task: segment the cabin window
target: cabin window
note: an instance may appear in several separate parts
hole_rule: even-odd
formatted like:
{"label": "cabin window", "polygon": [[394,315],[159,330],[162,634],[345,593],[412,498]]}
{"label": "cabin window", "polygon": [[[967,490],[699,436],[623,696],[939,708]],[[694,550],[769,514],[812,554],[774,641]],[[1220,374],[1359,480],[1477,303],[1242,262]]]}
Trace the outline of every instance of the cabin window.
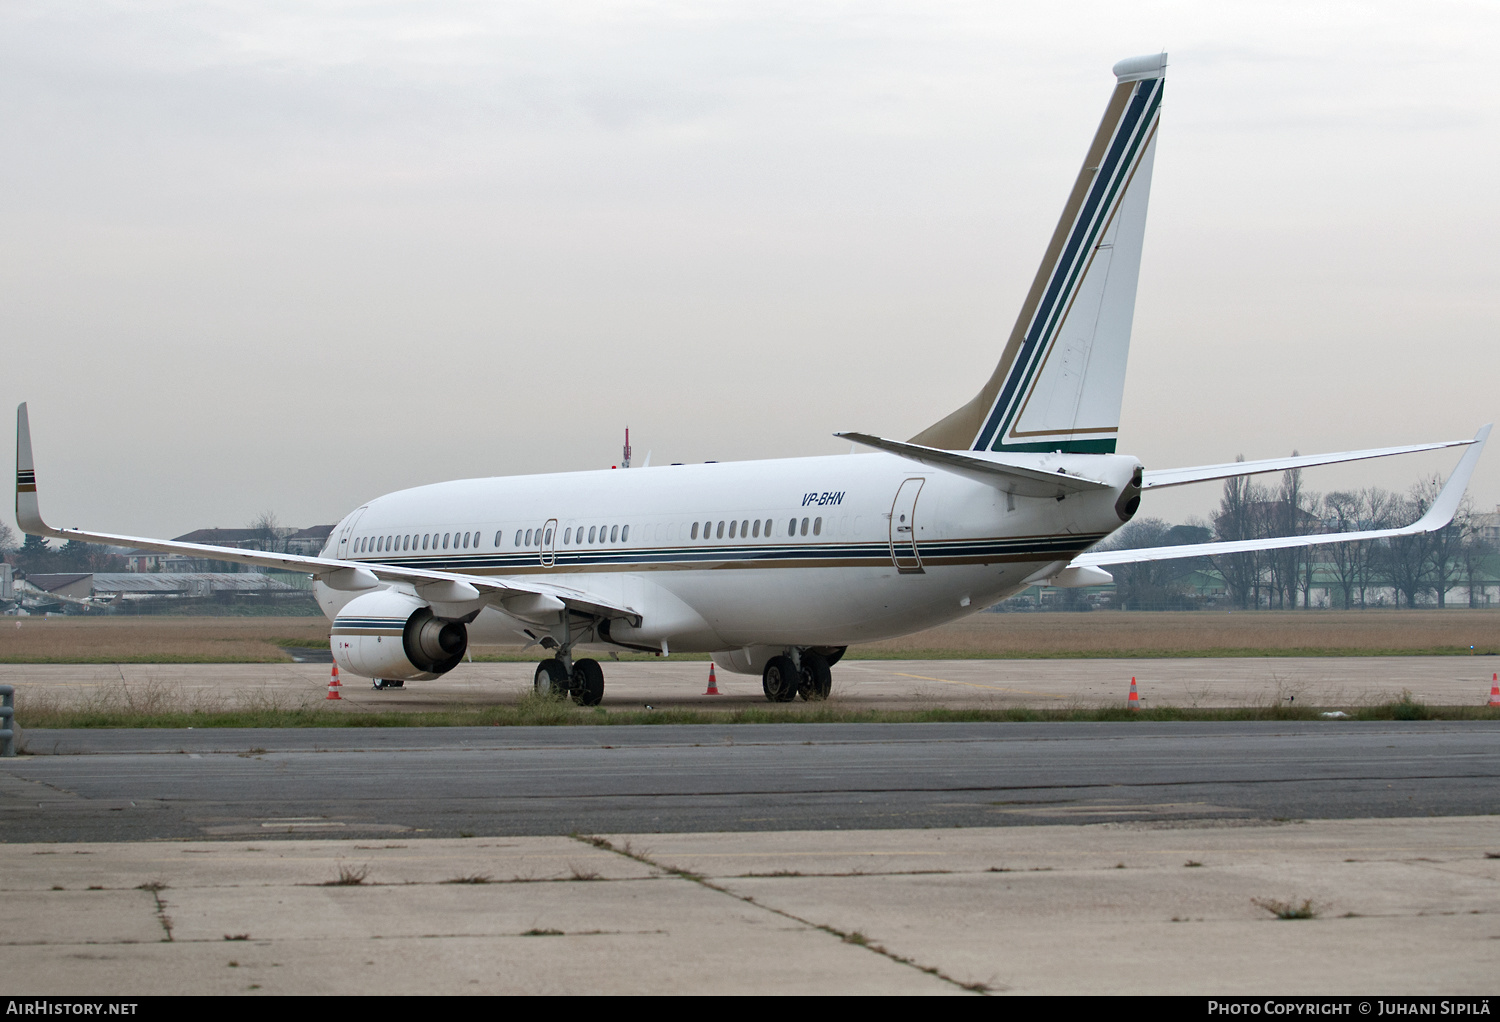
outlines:
{"label": "cabin window", "polygon": [[765,536],[769,538],[772,534],[773,530],[773,520],[768,519],[765,521],[764,532]]}
{"label": "cabin window", "polygon": [[525,545],[530,546],[532,539],[532,530],[526,530],[524,539],[525,541]]}
{"label": "cabin window", "polygon": [[808,534],[809,520],[808,518],[802,518],[801,524],[800,535],[805,536]]}
{"label": "cabin window", "polygon": [[550,528],[545,531],[545,539],[544,541],[545,545],[552,545],[552,531]]}
{"label": "cabin window", "polygon": [[621,541],[624,542],[628,541],[629,529],[629,524],[622,526],[621,533]]}
{"label": "cabin window", "polygon": [[761,524],[760,520],[756,520],[753,524],[753,537],[757,539],[760,535],[761,529]]}
{"label": "cabin window", "polygon": [[563,540],[563,545],[568,545],[571,540],[572,529],[570,527],[565,529]]}
{"label": "cabin window", "polygon": [[612,526],[610,532],[610,542],[616,542],[618,539],[618,534],[619,530],[618,526]]}
{"label": "cabin window", "polygon": [[747,520],[741,522],[740,534],[742,539],[748,537],[751,523]]}
{"label": "cabin window", "polygon": [[384,552],[384,537],[377,537],[377,548],[376,552]]}
{"label": "cabin window", "polygon": [[497,549],[501,547],[503,534],[501,530],[497,530],[494,541],[494,545]]}
{"label": "cabin window", "polygon": [[522,544],[522,531],[518,529],[516,533],[515,538],[514,545],[519,548]]}
{"label": "cabin window", "polygon": [[797,518],[792,518],[789,523],[788,536],[791,537],[795,537],[797,525]]}
{"label": "cabin window", "polygon": [[822,518],[819,517],[814,520],[813,529],[813,535],[816,536],[820,535],[822,530]]}
{"label": "cabin window", "polygon": [[699,526],[697,522],[693,522],[691,529],[691,540],[697,540],[699,533]]}
{"label": "cabin window", "polygon": [[400,549],[404,551],[409,549],[410,537],[409,535],[404,535],[401,539],[401,545]]}
{"label": "cabin window", "polygon": [[591,543],[595,542],[596,527],[591,526],[589,529],[588,538],[588,542]]}
{"label": "cabin window", "polygon": [[451,534],[445,533],[443,536],[443,549],[449,549],[450,538]]}
{"label": "cabin window", "polygon": [[729,538],[733,539],[736,535],[736,531],[737,523],[732,521],[729,524]]}

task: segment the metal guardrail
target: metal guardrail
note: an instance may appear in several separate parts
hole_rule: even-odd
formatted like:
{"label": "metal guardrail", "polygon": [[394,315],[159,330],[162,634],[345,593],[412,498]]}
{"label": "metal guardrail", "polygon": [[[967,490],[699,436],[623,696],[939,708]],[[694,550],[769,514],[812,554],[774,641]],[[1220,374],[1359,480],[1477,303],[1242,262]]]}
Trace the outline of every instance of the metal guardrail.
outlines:
{"label": "metal guardrail", "polygon": [[7,758],[16,756],[14,713],[14,687],[10,685],[0,685],[0,758]]}

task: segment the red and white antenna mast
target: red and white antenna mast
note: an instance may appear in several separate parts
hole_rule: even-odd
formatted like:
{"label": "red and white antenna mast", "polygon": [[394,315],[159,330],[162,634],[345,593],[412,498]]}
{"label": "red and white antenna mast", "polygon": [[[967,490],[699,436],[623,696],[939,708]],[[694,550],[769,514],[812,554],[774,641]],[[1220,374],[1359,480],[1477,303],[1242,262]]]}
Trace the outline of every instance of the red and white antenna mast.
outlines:
{"label": "red and white antenna mast", "polygon": [[629,439],[629,430],[626,426],[625,433],[625,441],[623,449],[622,464],[622,468],[628,469],[630,465],[632,451]]}

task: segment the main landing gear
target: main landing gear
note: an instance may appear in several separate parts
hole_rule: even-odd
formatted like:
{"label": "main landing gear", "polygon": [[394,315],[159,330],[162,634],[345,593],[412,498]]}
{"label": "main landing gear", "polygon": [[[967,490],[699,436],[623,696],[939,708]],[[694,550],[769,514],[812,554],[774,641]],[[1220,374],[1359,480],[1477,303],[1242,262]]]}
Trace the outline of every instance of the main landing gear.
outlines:
{"label": "main landing gear", "polygon": [[560,657],[540,661],[534,675],[534,690],[539,695],[558,698],[566,694],[579,706],[597,706],[602,700],[604,689],[604,680],[602,668],[596,660],[585,658],[575,660],[569,659],[571,666]]}
{"label": "main landing gear", "polygon": [[790,650],[788,655],[772,656],[763,671],[763,690],[768,700],[774,702],[789,702],[800,696],[805,701],[820,701],[827,698],[831,690],[831,666],[844,653],[841,647],[830,657],[811,650]]}

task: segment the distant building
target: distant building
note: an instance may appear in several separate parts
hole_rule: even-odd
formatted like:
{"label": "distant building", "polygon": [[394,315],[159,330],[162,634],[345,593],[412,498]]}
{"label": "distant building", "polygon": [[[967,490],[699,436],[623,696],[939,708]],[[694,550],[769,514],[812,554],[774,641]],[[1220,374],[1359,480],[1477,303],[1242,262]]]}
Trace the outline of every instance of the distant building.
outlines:
{"label": "distant building", "polygon": [[[174,542],[193,543],[247,550],[268,550],[313,556],[320,553],[334,529],[333,524],[285,532],[269,540],[263,529],[200,529],[175,538]],[[209,557],[162,553],[142,550],[124,551],[129,571],[133,572],[214,573],[248,572],[254,569]]]}
{"label": "distant building", "polygon": [[326,545],[335,525],[322,525],[303,529],[293,533],[284,540],[286,552],[308,556],[318,556]]}

